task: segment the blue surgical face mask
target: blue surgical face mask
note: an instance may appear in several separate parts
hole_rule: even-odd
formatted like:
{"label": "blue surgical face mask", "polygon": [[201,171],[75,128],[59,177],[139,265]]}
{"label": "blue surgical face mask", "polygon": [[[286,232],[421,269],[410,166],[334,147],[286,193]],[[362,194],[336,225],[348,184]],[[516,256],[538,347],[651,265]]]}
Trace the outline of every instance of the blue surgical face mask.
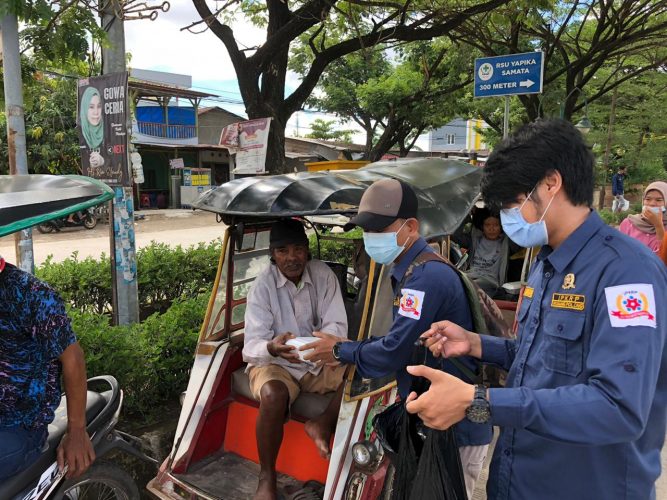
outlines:
{"label": "blue surgical face mask", "polygon": [[508,209],[501,210],[500,216],[503,230],[508,237],[517,244],[522,247],[529,248],[548,244],[548,234],[546,224],[543,219],[551,204],[554,198],[551,199],[544,212],[538,221],[534,223],[528,223],[522,215],[521,210],[532,194],[536,190],[535,186],[521,206]]}
{"label": "blue surgical face mask", "polygon": [[368,255],[375,261],[380,264],[386,265],[392,262],[402,253],[405,248],[405,244],[400,247],[397,242],[397,236],[407,221],[395,232],[381,233],[372,233],[364,232],[363,235],[365,249]]}
{"label": "blue surgical face mask", "polygon": [[647,209],[657,214],[662,213],[663,213],[667,210],[664,206],[662,207],[656,207],[644,206],[644,209]]}

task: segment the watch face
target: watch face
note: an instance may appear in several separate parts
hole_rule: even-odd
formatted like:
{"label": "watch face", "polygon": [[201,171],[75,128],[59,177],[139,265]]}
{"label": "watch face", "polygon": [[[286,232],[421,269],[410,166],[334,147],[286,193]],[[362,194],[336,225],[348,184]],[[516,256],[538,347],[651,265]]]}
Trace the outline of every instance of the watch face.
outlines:
{"label": "watch face", "polygon": [[474,402],[471,406],[467,408],[466,413],[467,419],[474,423],[482,424],[487,422],[490,418],[490,410],[488,406],[488,403],[486,404]]}

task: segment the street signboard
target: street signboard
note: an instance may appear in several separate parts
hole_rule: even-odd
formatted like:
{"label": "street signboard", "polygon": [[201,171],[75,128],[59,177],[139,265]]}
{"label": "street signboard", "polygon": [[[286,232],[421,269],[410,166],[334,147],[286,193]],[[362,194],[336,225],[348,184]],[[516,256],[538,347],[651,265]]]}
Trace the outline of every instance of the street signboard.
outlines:
{"label": "street signboard", "polygon": [[488,97],[542,93],[544,56],[542,51],[531,52],[492,57],[479,58],[475,59],[474,92],[474,97]]}
{"label": "street signboard", "polygon": [[170,159],[169,162],[170,168],[175,169],[181,169],[185,168],[184,162],[183,158],[173,158],[175,159]]}

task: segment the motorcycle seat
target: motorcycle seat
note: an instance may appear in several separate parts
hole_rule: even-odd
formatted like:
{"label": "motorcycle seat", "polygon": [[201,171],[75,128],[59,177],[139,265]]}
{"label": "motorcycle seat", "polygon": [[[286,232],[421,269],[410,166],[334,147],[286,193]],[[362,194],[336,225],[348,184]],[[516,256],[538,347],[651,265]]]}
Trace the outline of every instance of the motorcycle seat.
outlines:
{"label": "motorcycle seat", "polygon": [[[56,459],[56,450],[67,429],[67,417],[66,396],[63,396],[59,405],[55,411],[54,421],[48,425],[48,436],[42,453],[35,463],[14,477],[3,482],[0,486],[0,499],[11,499],[29,487],[33,487],[42,474],[47,470]],[[87,391],[86,420],[89,424],[93,418],[99,414],[111,398],[111,392],[102,393]]]}

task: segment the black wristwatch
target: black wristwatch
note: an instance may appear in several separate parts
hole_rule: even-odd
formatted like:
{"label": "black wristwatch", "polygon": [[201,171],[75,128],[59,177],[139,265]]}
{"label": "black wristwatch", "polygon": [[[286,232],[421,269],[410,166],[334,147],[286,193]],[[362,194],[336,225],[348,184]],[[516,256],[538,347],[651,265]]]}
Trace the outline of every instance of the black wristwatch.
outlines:
{"label": "black wristwatch", "polygon": [[340,361],[340,349],[342,342],[339,342],[335,343],[332,349],[332,354],[336,361]]}
{"label": "black wristwatch", "polygon": [[486,397],[487,389],[484,385],[476,385],[474,397],[472,404],[466,409],[466,418],[474,423],[480,424],[487,423],[491,418],[490,404]]}

